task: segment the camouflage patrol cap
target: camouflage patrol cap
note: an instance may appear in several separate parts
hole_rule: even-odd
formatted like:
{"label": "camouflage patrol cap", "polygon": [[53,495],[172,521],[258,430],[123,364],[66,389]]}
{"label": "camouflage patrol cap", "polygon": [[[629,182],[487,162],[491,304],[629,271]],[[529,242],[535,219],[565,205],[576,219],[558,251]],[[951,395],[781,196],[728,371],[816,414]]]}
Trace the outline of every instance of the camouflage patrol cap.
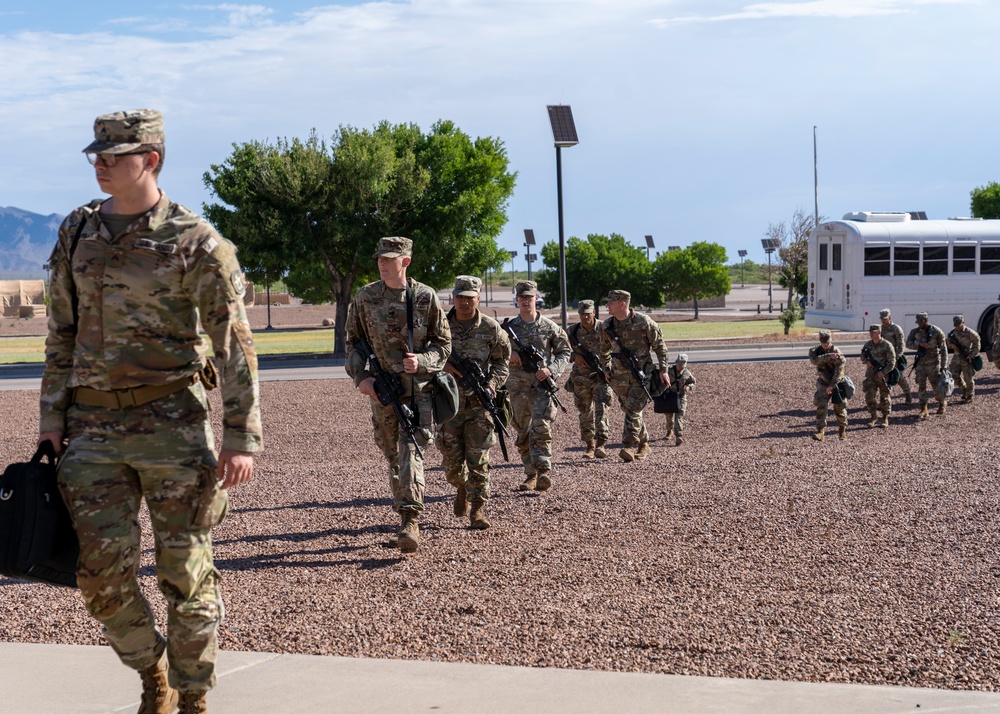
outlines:
{"label": "camouflage patrol cap", "polygon": [[477,277],[464,275],[462,276],[457,276],[455,280],[455,285],[452,292],[453,296],[467,296],[472,297],[480,295],[482,281]]}
{"label": "camouflage patrol cap", "polygon": [[373,256],[373,258],[384,257],[393,258],[402,256],[407,257],[412,256],[412,240],[404,237],[384,237],[380,239],[377,252]]}
{"label": "camouflage patrol cap", "polygon": [[821,343],[825,343],[829,342],[831,337],[831,333],[827,331],[820,331],[818,334],[819,340]]}
{"label": "camouflage patrol cap", "polygon": [[924,312],[916,313],[915,320],[917,324],[928,321],[928,313]]}
{"label": "camouflage patrol cap", "polygon": [[618,300],[622,300],[626,302],[630,302],[631,295],[628,291],[622,290],[611,290],[605,300],[607,302]]}
{"label": "camouflage patrol cap", "polygon": [[578,313],[582,314],[595,313],[595,302],[592,300],[586,299],[588,300],[580,300],[578,304]]}
{"label": "camouflage patrol cap", "polygon": [[964,324],[965,320],[963,315],[957,315],[953,316],[953,324],[956,326],[963,324]]}
{"label": "camouflage patrol cap", "polygon": [[94,123],[95,140],[84,149],[84,153],[122,154],[134,151],[147,144],[159,144],[165,142],[163,117],[159,111],[147,109],[135,109],[98,116]]}
{"label": "camouflage patrol cap", "polygon": [[882,329],[880,325],[870,325],[868,329],[869,333],[872,333],[877,332],[881,335],[881,329]]}
{"label": "camouflage patrol cap", "polygon": [[688,357],[686,353],[679,353],[675,361],[678,364],[686,364],[688,361]]}
{"label": "camouflage patrol cap", "polygon": [[516,297],[535,295],[536,297],[538,294],[537,284],[533,281],[526,280],[520,281],[516,284],[515,289]]}
{"label": "camouflage patrol cap", "polygon": [[879,314],[879,318],[883,319],[891,317],[891,314],[889,309],[882,309]]}

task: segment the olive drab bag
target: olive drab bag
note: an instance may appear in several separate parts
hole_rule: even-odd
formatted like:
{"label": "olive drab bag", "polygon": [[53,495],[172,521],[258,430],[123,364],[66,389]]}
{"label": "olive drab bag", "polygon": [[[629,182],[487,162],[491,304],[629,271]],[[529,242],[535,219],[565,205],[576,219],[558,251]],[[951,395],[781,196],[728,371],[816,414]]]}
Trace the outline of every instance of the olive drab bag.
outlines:
{"label": "olive drab bag", "polygon": [[41,443],[30,462],[10,464],[0,478],[0,574],[68,587],[76,587],[76,566],[79,553],[79,543],[68,512],[57,486],[57,468],[54,450],[49,441]]}

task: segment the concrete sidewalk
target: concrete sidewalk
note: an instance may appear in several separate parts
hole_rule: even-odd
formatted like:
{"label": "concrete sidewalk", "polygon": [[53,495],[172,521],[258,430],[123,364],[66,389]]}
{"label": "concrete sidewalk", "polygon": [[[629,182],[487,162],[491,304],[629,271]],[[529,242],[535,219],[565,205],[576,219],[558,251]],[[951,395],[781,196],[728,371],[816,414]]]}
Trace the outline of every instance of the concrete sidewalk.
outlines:
{"label": "concrete sidewalk", "polygon": [[[222,651],[219,655],[219,685],[207,698],[213,714],[257,714],[338,713],[361,714],[440,712],[483,714],[590,713],[641,714],[892,714],[935,713],[990,714],[1000,711],[1000,694],[892,687],[730,679],[393,660],[383,660]],[[7,685],[0,697],[1,714],[50,714],[136,712],[140,691],[138,675],[120,664],[109,647],[0,643],[0,670]]]}

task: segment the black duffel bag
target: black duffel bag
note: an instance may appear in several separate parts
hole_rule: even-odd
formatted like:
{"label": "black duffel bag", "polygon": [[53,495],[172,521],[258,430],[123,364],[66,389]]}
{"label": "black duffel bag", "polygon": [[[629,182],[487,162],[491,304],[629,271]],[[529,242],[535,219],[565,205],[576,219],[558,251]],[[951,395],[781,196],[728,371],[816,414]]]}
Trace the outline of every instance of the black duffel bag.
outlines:
{"label": "black duffel bag", "polygon": [[672,389],[668,388],[654,397],[653,401],[654,409],[654,413],[674,414],[680,412],[680,394]]}
{"label": "black duffel bag", "polygon": [[56,457],[51,443],[47,441],[40,445],[30,462],[10,464],[0,478],[0,574],[68,587],[76,587],[76,566],[79,554],[79,542],[68,511],[58,489],[56,475]]}

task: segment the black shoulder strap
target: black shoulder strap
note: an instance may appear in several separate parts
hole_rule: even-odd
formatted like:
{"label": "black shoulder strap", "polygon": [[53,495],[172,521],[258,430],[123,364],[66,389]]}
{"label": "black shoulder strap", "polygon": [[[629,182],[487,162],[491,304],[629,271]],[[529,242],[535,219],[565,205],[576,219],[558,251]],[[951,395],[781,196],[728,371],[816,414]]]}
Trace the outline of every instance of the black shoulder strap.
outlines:
{"label": "black shoulder strap", "polygon": [[85,213],[83,218],[78,225],[70,245],[68,256],[69,276],[73,287],[71,295],[71,301],[74,318],[74,327],[78,324],[79,320],[78,311],[78,298],[73,271],[73,258],[84,227],[89,217],[90,213]]}

